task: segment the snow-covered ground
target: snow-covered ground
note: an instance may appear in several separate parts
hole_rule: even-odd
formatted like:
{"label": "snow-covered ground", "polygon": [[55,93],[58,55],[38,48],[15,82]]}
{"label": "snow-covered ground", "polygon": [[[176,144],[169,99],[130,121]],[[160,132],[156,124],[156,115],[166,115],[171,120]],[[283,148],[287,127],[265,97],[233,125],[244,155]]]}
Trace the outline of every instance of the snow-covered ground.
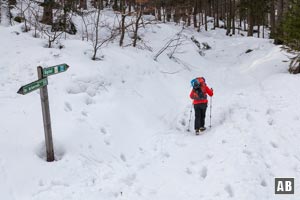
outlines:
{"label": "snow-covered ground", "polygon": [[[44,48],[45,40],[31,37],[31,33],[21,33],[21,24],[10,27],[0,27],[0,125],[0,200],[96,200],[100,199],[153,200],[223,200],[227,199],[246,200],[300,199],[300,95],[299,90],[300,76],[287,74],[287,56],[278,46],[274,46],[271,40],[237,36],[227,37],[223,29],[199,33],[188,28],[183,32],[187,39],[175,55],[179,62],[169,59],[165,52],[154,62],[153,57],[171,37],[180,31],[181,27],[170,24],[158,24],[141,31],[142,36],[153,51],[143,50],[131,47],[119,48],[117,42],[102,49],[100,53],[104,56],[103,61],[94,61],[90,59],[91,47],[87,42],[76,39],[61,40],[65,48]],[[44,136],[39,91],[22,96],[16,93],[21,86],[37,79],[36,66],[48,67],[65,62],[70,66],[69,71],[50,77],[48,85],[56,161],[49,163],[45,162]],[[193,132],[187,132],[191,108],[190,91],[190,80],[198,76],[204,76],[209,86],[214,88],[215,96],[210,100],[212,104],[212,126],[203,135],[195,136]],[[274,195],[274,177],[295,177],[295,195]],[[206,42],[213,48],[206,51],[204,56],[200,56],[194,43],[189,39],[192,35],[200,42]],[[208,106],[206,124],[207,128],[210,122]],[[189,128],[193,129],[193,117]],[[253,49],[251,53],[244,53],[249,49]]]}

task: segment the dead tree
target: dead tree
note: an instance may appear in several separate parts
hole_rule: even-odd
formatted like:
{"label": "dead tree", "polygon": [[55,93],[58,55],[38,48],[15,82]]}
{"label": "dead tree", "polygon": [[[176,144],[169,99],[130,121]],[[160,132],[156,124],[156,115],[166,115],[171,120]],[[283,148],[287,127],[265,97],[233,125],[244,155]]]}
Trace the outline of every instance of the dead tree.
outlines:
{"label": "dead tree", "polygon": [[[168,49],[172,49],[171,53],[168,54],[169,58],[172,58],[175,52],[178,47],[178,46],[182,44],[182,33],[184,29],[183,27],[179,32],[175,34],[175,36],[170,39],[158,52],[153,58],[156,62],[157,60],[157,59],[162,53]],[[175,45],[173,44],[176,43]]]}
{"label": "dead tree", "polygon": [[140,6],[136,14],[136,18],[134,30],[133,39],[133,47],[136,47],[137,42],[138,38],[138,34],[139,24],[142,17],[142,12],[143,14],[142,9],[142,7]]}
{"label": "dead tree", "polygon": [[44,31],[44,33],[48,38],[48,46],[46,47],[51,48],[52,48],[53,43],[54,43],[56,40],[57,42],[60,37],[64,32],[60,31],[54,31],[50,30],[53,28],[49,27],[46,27],[48,28],[44,29],[43,33]]}
{"label": "dead tree", "polygon": [[109,23],[104,20],[106,19],[101,19],[102,16],[101,9],[96,9],[96,11],[90,15],[91,19],[94,20],[91,24],[88,24],[89,38],[92,43],[92,47],[93,51],[92,60],[99,60],[98,56],[97,58],[97,53],[99,49],[103,47],[103,45],[107,44],[108,42],[113,41],[118,34],[117,31],[114,26]]}

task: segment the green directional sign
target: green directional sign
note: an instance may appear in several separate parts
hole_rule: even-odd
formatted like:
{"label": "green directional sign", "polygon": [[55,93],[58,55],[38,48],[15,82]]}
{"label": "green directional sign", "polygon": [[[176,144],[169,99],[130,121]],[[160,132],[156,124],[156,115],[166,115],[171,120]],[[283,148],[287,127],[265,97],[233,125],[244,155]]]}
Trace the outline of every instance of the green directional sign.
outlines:
{"label": "green directional sign", "polygon": [[70,67],[66,64],[61,64],[59,65],[58,65],[46,68],[43,69],[43,77],[45,77],[56,74],[63,72],[64,72]]}
{"label": "green directional sign", "polygon": [[46,86],[48,83],[48,82],[47,78],[43,78],[23,86],[19,89],[17,93],[22,94],[24,95],[33,91],[42,87]]}

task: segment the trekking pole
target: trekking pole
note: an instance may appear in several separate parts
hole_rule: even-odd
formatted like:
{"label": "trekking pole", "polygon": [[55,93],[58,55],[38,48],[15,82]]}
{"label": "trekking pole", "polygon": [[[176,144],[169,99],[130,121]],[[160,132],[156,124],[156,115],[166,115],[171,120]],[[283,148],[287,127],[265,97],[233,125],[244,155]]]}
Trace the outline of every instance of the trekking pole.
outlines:
{"label": "trekking pole", "polygon": [[209,125],[210,129],[212,127],[211,124],[211,119],[212,105],[212,95],[210,98],[210,127]]}
{"label": "trekking pole", "polygon": [[189,122],[187,131],[190,132],[190,125],[192,112],[193,103],[191,106],[190,113]]}

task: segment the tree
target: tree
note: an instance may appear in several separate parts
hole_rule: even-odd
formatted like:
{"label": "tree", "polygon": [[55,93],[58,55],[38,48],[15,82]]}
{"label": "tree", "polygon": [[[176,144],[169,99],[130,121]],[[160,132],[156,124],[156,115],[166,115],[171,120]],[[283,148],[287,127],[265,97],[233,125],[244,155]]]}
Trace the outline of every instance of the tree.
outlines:
{"label": "tree", "polygon": [[42,23],[50,25],[52,25],[53,21],[53,12],[52,14],[54,4],[54,0],[44,0],[44,3],[42,4],[44,8],[43,16],[42,19]]}
{"label": "tree", "polygon": [[2,21],[2,3],[3,5],[2,1],[3,0],[0,0],[0,25]]}
{"label": "tree", "polygon": [[137,41],[139,37],[138,36],[138,31],[140,23],[141,17],[142,19],[143,11],[143,6],[139,6],[137,11],[136,13],[134,29],[133,40],[133,47],[136,47]]}
{"label": "tree", "polygon": [[80,0],[79,4],[80,2],[79,7],[80,8],[84,10],[88,9],[87,8],[87,0]]}
{"label": "tree", "polygon": [[270,0],[270,23],[271,29],[270,34],[270,38],[274,38],[275,36],[276,26],[275,9],[275,0]]}
{"label": "tree", "polygon": [[109,23],[104,19],[102,19],[103,16],[101,12],[102,9],[101,2],[98,0],[96,5],[97,9],[89,15],[91,23],[87,24],[88,27],[86,28],[88,32],[87,34],[91,34],[89,38],[92,44],[93,51],[92,60],[99,60],[99,58],[97,55],[98,50],[105,44],[106,44],[111,41],[115,38],[117,34],[116,30],[113,25]]}
{"label": "tree", "polygon": [[300,51],[300,0],[291,0],[290,3],[290,7],[284,18],[282,22],[282,31],[283,33],[281,38],[286,45],[295,50]]}
{"label": "tree", "polygon": [[12,6],[10,6],[8,1],[4,0],[0,0],[0,24],[10,25],[8,24],[12,25],[11,14],[11,12],[10,11]]}
{"label": "tree", "polygon": [[121,28],[120,26],[121,34],[119,44],[119,46],[123,46],[123,42],[125,34],[125,28],[126,30],[125,23],[125,19],[127,15],[125,12],[126,12],[125,4],[125,0],[121,0],[122,3],[121,4],[122,8],[121,6]]}

